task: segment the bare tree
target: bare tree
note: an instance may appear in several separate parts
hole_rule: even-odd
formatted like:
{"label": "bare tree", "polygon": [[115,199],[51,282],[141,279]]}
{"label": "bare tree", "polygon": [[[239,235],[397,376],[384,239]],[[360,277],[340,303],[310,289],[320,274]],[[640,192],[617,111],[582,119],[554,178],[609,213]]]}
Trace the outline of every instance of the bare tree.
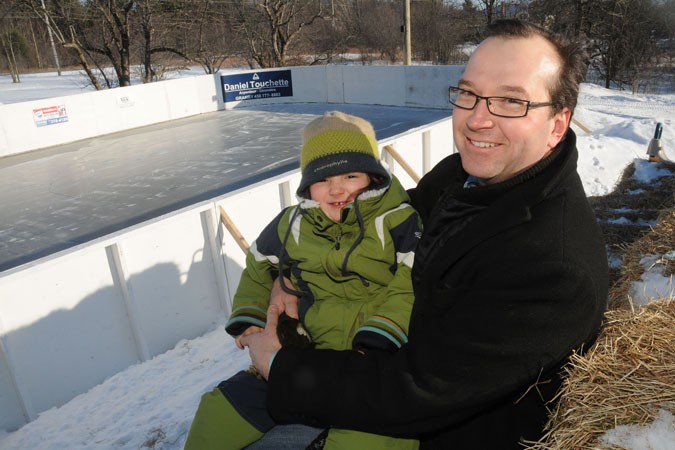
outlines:
{"label": "bare tree", "polygon": [[[187,61],[200,65],[206,73],[214,73],[220,69],[227,60],[241,55],[245,46],[241,38],[235,31],[235,9],[228,3],[220,1],[202,0],[198,2],[190,2],[178,4],[169,11],[164,10],[161,18],[164,30],[159,42],[161,49],[170,51],[182,57]],[[166,29],[174,29],[170,34]]]}
{"label": "bare tree", "polygon": [[[40,0],[4,0],[0,6],[0,61],[10,66],[41,64],[40,53],[47,50],[47,29],[52,30],[62,54],[81,67],[97,89],[131,85],[132,64],[140,64],[143,82],[161,79],[166,71],[184,67],[188,63],[201,65],[206,73],[214,73],[230,58],[243,57],[250,67],[276,67],[297,64],[318,64],[334,61],[349,51],[361,52],[363,61],[370,62],[374,58],[384,58],[393,63],[400,60],[403,43],[403,4],[393,0],[45,0],[45,11]],[[413,50],[416,59],[442,64],[463,62],[462,44],[476,41],[485,25],[506,11],[510,15],[522,16],[563,33],[587,38],[593,57],[593,72],[608,86],[630,86],[635,90],[644,88],[647,79],[658,74],[670,76],[675,58],[672,54],[675,0],[545,0],[467,0],[451,2],[443,0],[428,0],[414,3],[412,8]]]}
{"label": "bare tree", "polygon": [[84,17],[84,8],[82,4],[75,0],[54,0],[48,3],[49,7],[43,9],[43,3],[39,0],[22,0],[22,4],[31,10],[36,17],[40,18],[44,18],[48,27],[52,30],[54,36],[61,46],[75,53],[77,62],[85,72],[92,85],[98,90],[102,88],[88,57],[86,48],[80,39],[76,30],[76,18],[80,18]]}
{"label": "bare tree", "polygon": [[439,1],[435,0],[418,4],[413,11],[413,27],[416,31],[413,36],[413,50],[417,58],[437,64],[447,64],[464,62],[466,58],[461,51],[461,45],[465,42],[466,36],[471,33],[472,23],[464,17],[462,9]]}
{"label": "bare tree", "polygon": [[537,0],[530,3],[529,8],[530,20],[539,22],[564,34],[577,38],[590,35],[593,20],[598,19],[601,14],[594,14],[594,11],[601,9],[599,4],[591,0],[570,0],[563,2],[556,0]]}
{"label": "bare tree", "polygon": [[13,83],[19,83],[20,81],[19,65],[18,61],[22,55],[26,52],[25,43],[22,36],[17,30],[16,26],[7,20],[4,20],[0,28],[0,46],[6,59],[8,67]]}
{"label": "bare tree", "polygon": [[[96,89],[101,89],[104,83],[107,87],[126,86],[131,85],[133,55],[140,54],[139,60],[143,68],[143,82],[150,82],[158,77],[153,65],[153,56],[158,53],[166,52],[178,55],[185,58],[185,54],[176,48],[161,44],[155,45],[156,28],[154,22],[157,11],[161,12],[161,5],[169,2],[158,0],[47,0],[45,10],[42,6],[42,0],[22,0],[37,16],[46,17],[49,25],[60,44],[76,54],[78,62],[88,76],[89,80]],[[169,27],[162,27],[161,33],[165,33]],[[112,67],[112,73],[107,69]]]}
{"label": "bare tree", "polygon": [[536,20],[540,21],[556,31],[571,35],[576,38],[586,38],[591,56],[591,70],[602,80],[605,87],[620,86],[630,86],[635,92],[653,72],[661,51],[657,44],[658,40],[668,34],[664,11],[660,6],[673,1],[645,0],[572,0],[565,2],[550,0],[537,0],[530,5],[530,10]]}
{"label": "bare tree", "polygon": [[215,4],[207,0],[195,12],[193,16],[196,19],[193,25],[194,33],[190,33],[193,37],[192,45],[187,57],[192,61],[202,66],[206,73],[215,73],[230,55],[232,51],[232,40],[226,37],[232,37],[230,33],[225,32],[229,29],[226,12],[222,8],[222,4]]}
{"label": "bare tree", "polygon": [[662,27],[659,19],[656,15],[651,1],[637,0],[603,0],[600,5],[604,15],[591,18],[594,25],[590,28],[591,48],[593,52],[592,67],[603,77],[605,87],[609,88],[614,83],[620,86],[629,85],[634,89],[638,86],[639,80],[651,65],[658,52],[656,41]]}
{"label": "bare tree", "polygon": [[[77,53],[82,66],[97,89],[102,88],[91,68],[93,64],[101,69],[101,60],[96,58],[96,54],[103,57],[106,63],[112,66],[119,86],[127,86],[131,85],[130,66],[131,33],[129,19],[133,9],[136,5],[135,0],[89,0],[85,2],[66,0],[52,0],[44,13],[47,15],[50,26],[63,46],[72,49]],[[41,6],[39,0],[26,0],[37,14],[41,14]],[[109,88],[115,85],[103,70],[99,70]]]}
{"label": "bare tree", "polygon": [[304,58],[297,61],[301,64],[314,65],[335,62],[341,60],[350,47],[356,45],[354,30],[350,25],[349,16],[350,9],[344,4],[337,4],[333,1],[331,17],[316,22],[305,30],[301,39],[297,41],[296,53]]}
{"label": "bare tree", "polygon": [[[142,68],[141,76],[144,83],[148,83],[162,78],[167,70],[165,66],[157,61],[156,54],[167,53],[178,55],[184,62],[189,59],[185,53],[173,45],[168,43],[174,37],[185,31],[180,21],[181,15],[187,4],[182,3],[177,5],[167,2],[163,2],[156,0],[137,0],[136,12],[132,18],[139,30],[138,35],[138,44],[133,47],[138,53]],[[179,11],[178,17],[175,13],[175,9]]]}
{"label": "bare tree", "polygon": [[483,6],[485,17],[486,24],[488,25],[492,23],[495,13],[495,6],[498,0],[479,0],[478,3]]}
{"label": "bare tree", "polygon": [[112,66],[116,74],[119,86],[131,86],[131,42],[130,15],[136,4],[136,0],[123,0],[119,1],[103,0],[89,0],[88,17],[92,22],[96,22],[100,33],[81,33],[86,49],[90,52],[104,56]]}
{"label": "bare tree", "polygon": [[20,33],[17,32],[17,28],[15,22],[12,17],[17,8],[14,2],[8,2],[0,7],[0,20],[2,20],[0,27],[0,47],[6,60],[8,69],[12,78],[13,83],[20,83],[20,77],[17,59],[17,53],[21,51],[22,42]]}
{"label": "bare tree", "polygon": [[353,39],[352,40],[353,46],[361,50],[363,62],[372,62],[373,56],[385,59],[393,63],[401,59],[404,40],[403,25],[403,8],[402,3],[383,0],[355,0],[341,18]]}
{"label": "bare tree", "polygon": [[238,23],[247,43],[251,60],[261,67],[281,67],[286,65],[289,51],[305,27],[312,25],[315,21],[324,17],[321,5],[313,0],[263,0],[257,1],[241,0],[237,3],[238,11]]}

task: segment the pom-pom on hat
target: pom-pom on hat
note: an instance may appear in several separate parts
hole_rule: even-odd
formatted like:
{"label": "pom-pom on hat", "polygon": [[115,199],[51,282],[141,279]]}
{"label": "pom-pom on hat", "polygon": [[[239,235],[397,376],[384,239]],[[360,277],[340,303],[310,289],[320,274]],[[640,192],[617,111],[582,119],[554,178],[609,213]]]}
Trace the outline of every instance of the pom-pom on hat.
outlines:
{"label": "pom-pom on hat", "polygon": [[374,175],[383,180],[382,186],[388,184],[390,180],[390,175],[380,161],[376,135],[371,123],[361,118],[336,111],[331,111],[309,123],[303,130],[303,142],[300,165],[302,178],[296,194],[302,197],[309,197],[308,189],[311,184],[328,177],[351,172],[364,172]]}

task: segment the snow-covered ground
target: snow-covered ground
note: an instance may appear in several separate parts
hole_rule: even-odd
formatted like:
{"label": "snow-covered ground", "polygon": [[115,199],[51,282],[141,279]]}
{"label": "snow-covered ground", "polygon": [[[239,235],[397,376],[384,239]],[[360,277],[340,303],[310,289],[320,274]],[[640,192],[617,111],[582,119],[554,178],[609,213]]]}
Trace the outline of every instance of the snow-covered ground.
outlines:
{"label": "snow-covered ground", "polygon": [[[38,419],[11,433],[0,431],[0,450],[97,450],[182,449],[191,420],[202,393],[249,364],[248,353],[237,350],[232,338],[219,326],[199,338],[180,342],[173,349],[146,362],[132,366],[62,406],[42,413]],[[585,133],[576,125],[579,153],[579,171],[588,195],[605,195],[612,191],[625,167],[635,161],[637,165],[636,176],[643,180],[655,180],[662,176],[675,176],[658,170],[646,160],[646,152],[657,122],[663,123],[662,143],[664,156],[675,162],[675,94],[661,95],[633,95],[584,84],[575,118],[581,125],[592,131]],[[23,75],[21,84],[13,84],[9,75],[0,75],[0,104],[73,94],[84,91],[82,77],[76,72],[58,77],[54,74]],[[664,411],[654,423],[646,427],[622,427],[607,434],[608,441],[632,450],[675,450],[675,427],[672,414]],[[657,272],[648,272],[643,277],[643,282],[653,289],[647,289],[643,286],[634,292],[658,292],[666,296],[674,297],[672,277],[668,278]],[[647,303],[650,298],[635,298],[636,303]]]}
{"label": "snow-covered ground", "polygon": [[[20,83],[13,83],[10,75],[0,75],[0,104],[22,102],[95,91],[84,72],[75,70],[76,71],[62,71],[60,76],[55,72],[20,74]],[[188,69],[167,73],[166,79],[188,76],[204,75],[204,71],[196,66]],[[141,83],[137,78],[133,78],[132,84]]]}

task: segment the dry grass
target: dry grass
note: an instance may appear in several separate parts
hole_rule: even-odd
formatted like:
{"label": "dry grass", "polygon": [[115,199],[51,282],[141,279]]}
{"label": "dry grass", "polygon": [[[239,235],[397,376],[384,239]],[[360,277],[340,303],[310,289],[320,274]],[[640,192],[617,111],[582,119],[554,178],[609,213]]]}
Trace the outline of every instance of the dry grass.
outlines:
{"label": "dry grass", "polygon": [[[615,271],[609,297],[609,307],[602,330],[595,344],[584,355],[574,354],[565,370],[565,381],[558,395],[557,402],[547,424],[547,434],[538,442],[529,447],[530,450],[611,449],[619,448],[600,442],[600,437],[607,431],[622,425],[644,425],[653,422],[661,408],[675,414],[675,299],[662,299],[638,308],[633,307],[629,294],[632,283],[640,279],[645,270],[640,260],[648,254],[660,257],[657,263],[663,264],[665,277],[675,273],[675,261],[662,256],[675,251],[675,176],[661,178],[658,183],[648,186],[638,182],[632,178],[634,168],[631,164],[613,193],[608,196],[591,200],[605,232],[610,251],[616,252],[622,259],[622,267]],[[627,227],[607,222],[618,210],[623,217],[635,213]],[[662,162],[663,167],[675,172],[675,164]],[[630,225],[654,220],[654,226]]]}
{"label": "dry grass", "polygon": [[[601,225],[610,255],[622,260],[621,267],[610,270],[610,290],[609,308],[628,308],[630,304],[627,294],[631,283],[639,278],[643,271],[639,262],[643,255],[661,255],[670,250],[675,250],[675,240],[673,210],[675,206],[675,176],[663,177],[652,183],[643,183],[633,177],[635,166],[629,165],[624,171],[621,179],[612,193],[606,196],[588,198]],[[675,174],[675,163],[662,161],[657,166]],[[672,274],[675,262],[669,261],[667,265],[665,274]],[[620,222],[616,218],[623,218],[628,220]]]}
{"label": "dry grass", "polygon": [[640,261],[646,255],[660,256],[657,263],[663,265],[664,269],[663,276],[672,276],[675,272],[675,259],[670,259],[662,256],[675,250],[675,207],[662,213],[657,224],[646,234],[638,240],[624,247],[623,264],[620,277],[616,281],[609,293],[608,302],[610,309],[625,308],[631,304],[630,291],[631,283],[639,279],[645,270]]}
{"label": "dry grass", "polygon": [[607,311],[604,329],[596,344],[584,355],[573,355],[566,371],[566,378],[560,393],[560,400],[550,418],[548,433],[543,440],[531,447],[530,450],[613,449],[598,442],[601,435],[619,425],[637,424],[642,425],[652,422],[661,408],[675,413],[675,301],[666,300],[653,302],[635,311],[625,310]]}

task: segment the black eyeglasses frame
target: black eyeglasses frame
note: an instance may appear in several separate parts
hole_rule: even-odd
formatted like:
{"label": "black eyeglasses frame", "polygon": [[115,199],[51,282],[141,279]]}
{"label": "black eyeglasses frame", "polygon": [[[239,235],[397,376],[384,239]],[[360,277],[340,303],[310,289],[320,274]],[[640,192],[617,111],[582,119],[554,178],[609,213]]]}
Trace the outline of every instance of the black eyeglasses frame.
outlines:
{"label": "black eyeglasses frame", "polygon": [[[527,100],[510,97],[498,96],[481,96],[469,90],[460,88],[456,86],[450,86],[448,89],[448,101],[455,107],[465,110],[473,110],[481,100],[485,100],[488,111],[494,116],[506,118],[519,118],[526,117],[530,109],[551,106],[556,106],[557,102],[534,102]],[[490,99],[514,100],[525,104],[525,110],[523,114],[515,116],[499,114],[492,111],[490,107]],[[465,92],[475,97],[475,104],[470,108],[458,105],[451,100],[453,94],[457,94],[461,92]]]}

